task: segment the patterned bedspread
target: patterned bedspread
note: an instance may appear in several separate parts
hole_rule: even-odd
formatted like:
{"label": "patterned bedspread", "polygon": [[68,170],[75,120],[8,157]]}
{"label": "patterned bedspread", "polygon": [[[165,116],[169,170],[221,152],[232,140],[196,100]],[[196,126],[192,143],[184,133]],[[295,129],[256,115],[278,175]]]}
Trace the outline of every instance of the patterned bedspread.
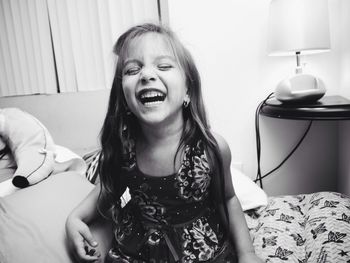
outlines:
{"label": "patterned bedspread", "polygon": [[320,192],[312,194],[275,197],[270,197],[267,207],[262,208],[246,212],[246,217],[255,248],[257,254],[267,262],[312,262],[319,263],[330,262],[334,263],[343,262],[350,262],[350,199],[343,195],[331,192]]}

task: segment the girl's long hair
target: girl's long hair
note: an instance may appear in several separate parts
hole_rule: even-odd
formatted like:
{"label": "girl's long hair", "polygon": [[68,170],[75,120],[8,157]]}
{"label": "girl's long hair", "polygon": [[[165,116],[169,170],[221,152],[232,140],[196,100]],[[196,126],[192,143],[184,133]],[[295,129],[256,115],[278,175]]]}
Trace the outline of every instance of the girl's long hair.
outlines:
{"label": "girl's long hair", "polygon": [[226,219],[228,218],[225,193],[223,163],[218,145],[210,129],[206,114],[202,96],[200,76],[190,53],[180,42],[172,31],[163,26],[148,23],[133,27],[120,36],[115,46],[114,50],[118,57],[117,65],[109,100],[108,108],[101,132],[100,139],[102,148],[101,152],[99,169],[101,186],[100,199],[100,211],[104,211],[108,210],[114,214],[118,208],[116,206],[119,202],[120,198],[124,191],[123,182],[121,177],[123,158],[127,151],[129,140],[137,136],[136,132],[140,130],[136,117],[128,111],[122,88],[122,77],[123,63],[130,43],[136,38],[148,33],[156,33],[162,35],[169,42],[177,59],[185,74],[187,87],[190,100],[189,106],[183,109],[184,121],[184,126],[177,153],[186,145],[195,146],[200,139],[203,142],[204,148],[208,155],[209,163],[213,176],[213,180],[211,190],[216,200],[217,205],[222,204],[224,208]]}

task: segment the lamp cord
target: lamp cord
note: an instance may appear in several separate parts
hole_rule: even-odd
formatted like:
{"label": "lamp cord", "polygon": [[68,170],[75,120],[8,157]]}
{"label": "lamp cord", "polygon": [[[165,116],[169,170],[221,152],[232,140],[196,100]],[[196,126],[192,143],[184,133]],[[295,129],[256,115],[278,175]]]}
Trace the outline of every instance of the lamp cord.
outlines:
{"label": "lamp cord", "polygon": [[258,106],[255,113],[255,124],[256,138],[257,160],[258,167],[257,170],[257,175],[255,180],[254,181],[255,183],[259,181],[260,187],[263,188],[263,184],[262,179],[263,179],[274,172],[282,166],[292,155],[298,148],[305,138],[309,131],[312,125],[313,121],[311,119],[304,133],[298,142],[288,155],[281,161],[281,163],[274,168],[268,172],[266,174],[262,175],[261,170],[261,140],[260,136],[259,117],[262,106],[266,104],[266,101],[272,97],[274,93],[270,93],[268,97],[261,102]]}
{"label": "lamp cord", "polygon": [[261,155],[261,145],[260,136],[259,117],[261,109],[261,108],[266,102],[266,101],[274,95],[274,93],[270,93],[258,106],[255,112],[255,124],[256,140],[257,158],[258,167],[257,170],[257,174],[256,178],[254,182],[255,182],[259,181],[260,187],[263,188],[262,178],[261,173],[261,167],[260,163]]}

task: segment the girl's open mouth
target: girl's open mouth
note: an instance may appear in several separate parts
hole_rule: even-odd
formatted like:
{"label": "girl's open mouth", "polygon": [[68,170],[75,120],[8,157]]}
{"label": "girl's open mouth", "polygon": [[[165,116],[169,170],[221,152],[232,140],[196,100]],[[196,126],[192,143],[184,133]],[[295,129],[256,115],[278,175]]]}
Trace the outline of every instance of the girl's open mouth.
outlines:
{"label": "girl's open mouth", "polygon": [[140,91],[137,97],[138,97],[138,99],[143,105],[147,106],[151,106],[156,105],[161,103],[165,100],[166,96],[164,93],[158,90],[150,89],[146,89],[141,91]]}

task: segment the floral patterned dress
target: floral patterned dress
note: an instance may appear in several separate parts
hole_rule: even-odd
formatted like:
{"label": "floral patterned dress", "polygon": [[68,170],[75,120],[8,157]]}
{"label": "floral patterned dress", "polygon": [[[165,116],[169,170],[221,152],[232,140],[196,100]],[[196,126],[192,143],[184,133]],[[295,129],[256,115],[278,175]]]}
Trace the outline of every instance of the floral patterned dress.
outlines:
{"label": "floral patterned dress", "polygon": [[183,162],[178,172],[171,175],[159,177],[147,175],[141,172],[136,165],[134,146],[131,147],[124,169],[123,179],[130,192],[131,199],[125,207],[120,211],[114,232],[115,238],[113,247],[108,254],[108,262],[131,262],[139,263],[160,262],[165,263],[180,262],[184,263],[199,262],[235,262],[235,253],[228,240],[219,218],[218,211],[215,210],[209,190],[211,179],[211,174],[206,154],[200,142],[194,147],[186,146]]}

